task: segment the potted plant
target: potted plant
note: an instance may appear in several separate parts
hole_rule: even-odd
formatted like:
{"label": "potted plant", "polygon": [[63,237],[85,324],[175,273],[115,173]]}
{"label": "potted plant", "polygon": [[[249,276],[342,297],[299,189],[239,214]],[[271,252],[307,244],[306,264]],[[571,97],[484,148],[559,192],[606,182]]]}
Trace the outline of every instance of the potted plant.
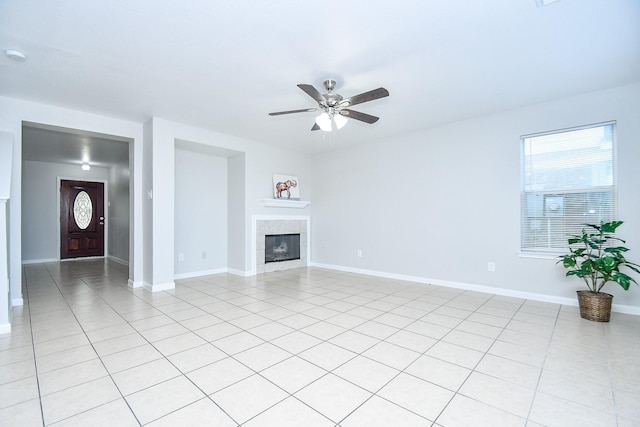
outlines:
{"label": "potted plant", "polygon": [[583,224],[588,228],[583,228],[581,235],[570,236],[568,240],[570,253],[559,257],[564,267],[568,270],[565,276],[575,276],[583,279],[589,290],[577,291],[581,317],[591,321],[609,322],[613,295],[602,292],[604,285],[610,282],[618,283],[626,292],[629,288],[632,282],[637,284],[636,280],[623,272],[620,268],[627,268],[640,274],[640,265],[626,260],[623,254],[630,249],[618,245],[626,241],[614,236],[616,229],[624,223],[621,221],[602,222],[598,225],[590,224]]}

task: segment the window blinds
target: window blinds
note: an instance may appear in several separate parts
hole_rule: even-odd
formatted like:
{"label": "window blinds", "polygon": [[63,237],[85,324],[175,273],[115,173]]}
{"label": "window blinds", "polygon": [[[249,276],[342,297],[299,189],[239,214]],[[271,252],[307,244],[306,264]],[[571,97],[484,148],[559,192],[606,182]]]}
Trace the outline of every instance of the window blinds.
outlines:
{"label": "window blinds", "polygon": [[567,236],[579,233],[585,223],[597,224],[615,219],[616,197],[614,177],[614,122],[585,127],[522,137],[522,196],[521,211],[522,219],[521,242],[523,251],[558,252],[567,248]]}

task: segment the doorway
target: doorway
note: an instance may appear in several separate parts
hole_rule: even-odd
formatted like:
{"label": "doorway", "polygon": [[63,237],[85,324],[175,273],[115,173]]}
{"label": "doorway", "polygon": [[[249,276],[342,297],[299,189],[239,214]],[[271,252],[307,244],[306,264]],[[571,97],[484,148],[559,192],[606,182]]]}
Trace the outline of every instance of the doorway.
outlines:
{"label": "doorway", "polygon": [[[64,259],[66,250],[61,243],[62,230],[61,223],[61,197],[60,180],[102,182],[104,186],[104,215],[106,219],[102,244],[102,256],[129,266],[133,272],[130,254],[133,227],[130,223],[133,218],[132,169],[129,161],[133,159],[133,140],[129,138],[30,122],[22,122],[22,204],[21,208],[22,228],[22,263],[48,262]],[[90,166],[89,171],[80,167],[86,162]],[[91,245],[97,245],[96,239]],[[81,242],[76,242],[79,249]]]}
{"label": "doorway", "polygon": [[87,257],[104,257],[104,229],[105,225],[104,202],[104,183],[83,181],[60,180],[60,259]]}

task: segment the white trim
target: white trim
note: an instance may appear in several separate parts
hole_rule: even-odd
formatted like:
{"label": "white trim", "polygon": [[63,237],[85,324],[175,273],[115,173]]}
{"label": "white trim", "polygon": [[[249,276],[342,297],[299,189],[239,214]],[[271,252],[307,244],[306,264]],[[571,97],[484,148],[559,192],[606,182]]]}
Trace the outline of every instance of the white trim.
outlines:
{"label": "white trim", "polygon": [[229,270],[226,268],[218,268],[220,269],[215,269],[193,272],[177,274],[174,275],[174,280],[185,279],[196,277],[205,276],[215,274],[225,273]]}
{"label": "white trim", "polygon": [[24,301],[23,298],[12,298],[11,301],[11,307],[19,307],[24,305]]}
{"label": "white trim", "polygon": [[243,277],[247,277],[254,276],[255,274],[255,272],[239,270],[231,268],[227,268],[227,272],[230,274],[231,274]]}
{"label": "white trim", "polygon": [[153,285],[146,282],[143,282],[143,288],[153,293],[153,292],[157,292],[176,289],[175,288],[175,283],[174,281],[166,283]]}
{"label": "white trim", "polygon": [[22,260],[22,265],[35,264],[40,263],[44,263],[57,262],[61,260],[54,258],[49,258],[47,259],[27,260]]}
{"label": "white trim", "polygon": [[251,268],[249,272],[249,276],[255,276],[257,268],[256,251],[256,244],[257,226],[258,216],[252,215],[251,231],[250,242],[251,247],[250,251],[251,261]]}
{"label": "white trim", "polygon": [[552,253],[535,252],[521,251],[517,251],[517,255],[522,258],[543,259],[553,260],[558,261],[562,253],[559,252],[554,254]]}
{"label": "white trim", "polygon": [[110,260],[123,265],[125,266],[129,266],[129,262],[120,258],[111,255],[107,255],[107,258]]}
{"label": "white trim", "polygon": [[[612,312],[622,313],[623,314],[640,315],[640,307],[626,305],[612,304]],[[577,301],[576,304],[577,306]]]}
{"label": "white trim", "polygon": [[63,259],[55,258],[42,259],[32,260],[22,260],[22,265],[36,264],[43,263],[59,262],[76,261],[86,260],[105,259],[107,258],[115,262],[128,266],[129,264],[128,262],[115,257],[109,256],[93,256],[91,257],[80,257]]}
{"label": "white trim", "polygon": [[614,120],[600,122],[572,127],[563,128],[546,131],[527,134],[519,136],[522,139],[543,136],[556,134],[587,129],[612,125],[616,125],[618,121]]}
{"label": "white trim", "polygon": [[306,265],[310,265],[311,259],[311,237],[310,226],[311,220],[310,216],[290,215],[252,215],[251,232],[251,269],[246,276],[255,276],[257,273],[256,246],[257,225],[257,221],[290,220],[299,220],[306,221],[307,244],[306,251],[307,256],[306,259]]}
{"label": "white trim", "polygon": [[264,207],[274,207],[297,208],[304,208],[312,203],[309,201],[298,200],[282,199],[262,199],[260,201]]}
{"label": "white trim", "polygon": [[[308,266],[374,276],[393,279],[460,289],[511,297],[558,304],[570,306],[577,306],[578,302],[576,298],[571,298],[554,296],[518,291],[502,288],[497,288],[481,285],[459,282],[446,281],[438,279],[431,279],[417,276],[413,276],[362,269],[348,267],[336,265],[318,263],[312,262]],[[612,304],[612,311],[627,314],[640,315],[640,307],[624,305]]]}
{"label": "white trim", "polygon": [[11,323],[3,323],[5,324],[0,324],[0,335],[10,334],[11,332]]}
{"label": "white trim", "polygon": [[91,260],[102,259],[106,259],[106,257],[104,256],[88,256],[84,257],[80,256],[82,257],[69,258],[57,260],[55,261],[63,262],[74,261]]}
{"label": "white trim", "polygon": [[139,288],[144,286],[144,282],[142,281],[133,281],[132,279],[128,279],[128,286],[131,288]]}
{"label": "white trim", "polygon": [[[10,214],[7,203],[7,198],[0,200],[0,308],[0,318],[10,323],[5,324],[0,324],[0,333],[11,333],[10,324],[12,315],[11,310],[11,304],[9,300],[11,296],[10,269],[10,249],[9,241],[10,227],[9,218]],[[7,146],[4,143],[4,137],[0,143],[0,151],[7,155]],[[10,188],[11,162],[9,158],[8,170],[9,180],[8,185]],[[9,155],[12,151],[12,146],[8,146]],[[9,325],[9,330],[5,329],[7,324]],[[5,163],[3,158],[2,163]],[[4,180],[4,173],[2,173],[3,177]],[[2,187],[5,187],[3,182]]]}

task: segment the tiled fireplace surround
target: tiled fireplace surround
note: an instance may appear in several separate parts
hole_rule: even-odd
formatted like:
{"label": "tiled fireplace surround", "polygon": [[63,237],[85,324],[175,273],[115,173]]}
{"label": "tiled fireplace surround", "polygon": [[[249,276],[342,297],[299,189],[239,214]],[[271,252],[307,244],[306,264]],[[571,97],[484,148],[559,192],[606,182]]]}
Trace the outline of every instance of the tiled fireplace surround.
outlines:
{"label": "tiled fireplace surround", "polygon": [[[254,256],[254,270],[256,274],[303,267],[308,265],[309,249],[310,219],[306,216],[253,216],[253,242],[255,247]],[[300,260],[295,260],[278,262],[265,264],[265,235],[276,235],[277,234],[300,234]]]}

